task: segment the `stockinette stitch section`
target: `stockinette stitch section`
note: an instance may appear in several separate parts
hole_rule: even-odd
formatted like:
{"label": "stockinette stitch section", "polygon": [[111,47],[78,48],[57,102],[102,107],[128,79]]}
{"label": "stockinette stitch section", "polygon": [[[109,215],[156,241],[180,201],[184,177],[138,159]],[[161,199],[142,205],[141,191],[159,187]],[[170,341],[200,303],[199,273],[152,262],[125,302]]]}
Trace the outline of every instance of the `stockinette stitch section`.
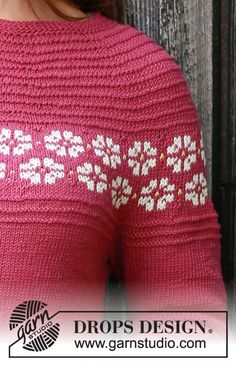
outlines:
{"label": "stockinette stitch section", "polygon": [[226,297],[220,265],[220,227],[217,215],[207,189],[205,153],[199,119],[186,80],[174,59],[159,45],[141,31],[127,24],[122,24],[95,11],[86,21],[13,21],[0,19],[0,273],[1,317],[2,325],[7,324],[13,308],[25,300],[41,300],[47,304],[51,312],[59,310],[104,310],[105,283],[112,270],[124,281],[129,310],[193,309],[222,310],[226,309]]}

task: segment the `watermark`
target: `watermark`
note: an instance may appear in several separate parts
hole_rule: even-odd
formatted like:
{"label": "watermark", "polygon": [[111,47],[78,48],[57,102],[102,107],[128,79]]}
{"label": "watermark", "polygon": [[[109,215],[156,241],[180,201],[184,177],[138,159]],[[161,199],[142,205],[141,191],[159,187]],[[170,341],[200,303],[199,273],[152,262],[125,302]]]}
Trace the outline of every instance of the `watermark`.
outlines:
{"label": "watermark", "polygon": [[85,357],[176,357],[228,357],[228,311],[68,311],[59,311],[52,314],[48,305],[42,301],[34,300],[27,300],[16,306],[12,311],[9,322],[9,330],[15,334],[15,341],[9,345],[9,357],[48,357],[69,358],[74,357],[78,358]]}
{"label": "watermark", "polygon": [[17,330],[16,334],[19,341],[21,341],[23,349],[36,352],[43,351],[47,349],[53,345],[56,341],[58,337],[60,329],[60,324],[51,320],[47,308],[47,304],[40,301],[34,300],[25,301],[16,306],[12,312],[9,323],[9,327],[11,331],[16,329]]}

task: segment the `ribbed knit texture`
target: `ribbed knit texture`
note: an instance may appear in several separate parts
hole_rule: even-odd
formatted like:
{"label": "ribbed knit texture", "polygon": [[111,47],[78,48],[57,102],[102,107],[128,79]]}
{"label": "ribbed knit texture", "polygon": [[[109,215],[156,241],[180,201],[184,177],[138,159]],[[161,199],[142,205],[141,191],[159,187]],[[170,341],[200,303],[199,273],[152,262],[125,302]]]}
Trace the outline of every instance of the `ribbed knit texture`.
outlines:
{"label": "ribbed knit texture", "polygon": [[1,317],[6,324],[14,307],[25,300],[41,300],[49,305],[50,312],[63,309],[104,309],[105,284],[111,269],[124,280],[129,310],[193,309],[222,310],[226,309],[226,296],[220,266],[220,227],[217,215],[207,189],[205,152],[199,118],[181,68],[165,50],[140,30],[107,18],[99,12],[94,12],[89,19],[82,21],[20,21],[0,20],[0,271]]}

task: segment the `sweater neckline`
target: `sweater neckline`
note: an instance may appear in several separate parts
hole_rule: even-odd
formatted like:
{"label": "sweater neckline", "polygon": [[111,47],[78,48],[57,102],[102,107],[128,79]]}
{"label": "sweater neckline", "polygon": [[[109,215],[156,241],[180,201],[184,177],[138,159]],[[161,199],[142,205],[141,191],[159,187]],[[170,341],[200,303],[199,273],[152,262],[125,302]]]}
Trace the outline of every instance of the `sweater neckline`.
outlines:
{"label": "sweater neckline", "polygon": [[91,34],[96,33],[100,30],[104,29],[104,21],[110,23],[115,21],[102,15],[100,11],[92,11],[88,13],[89,17],[83,20],[78,20],[74,21],[68,20],[13,20],[0,18],[0,33],[9,35],[12,34],[19,36],[26,35],[39,34],[48,34],[49,37],[52,32],[55,33],[60,32],[60,34],[69,31],[77,31],[82,34]]}

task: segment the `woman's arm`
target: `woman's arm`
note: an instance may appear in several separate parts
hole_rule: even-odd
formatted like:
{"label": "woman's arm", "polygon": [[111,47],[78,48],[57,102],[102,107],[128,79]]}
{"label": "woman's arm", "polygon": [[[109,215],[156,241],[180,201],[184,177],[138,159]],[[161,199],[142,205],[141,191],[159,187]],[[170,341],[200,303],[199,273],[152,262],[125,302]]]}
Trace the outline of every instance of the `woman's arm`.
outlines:
{"label": "woman's arm", "polygon": [[[123,133],[121,144],[124,169],[113,185],[113,204],[120,212],[120,234],[121,242],[120,251],[123,262],[122,273],[127,295],[129,310],[227,310],[226,294],[221,271],[220,254],[220,227],[217,214],[207,188],[205,154],[200,123],[187,82],[175,60],[158,46],[156,62],[140,73],[140,95],[132,100],[130,105],[136,105],[135,115],[140,115]],[[135,91],[139,90],[137,84]]]}

